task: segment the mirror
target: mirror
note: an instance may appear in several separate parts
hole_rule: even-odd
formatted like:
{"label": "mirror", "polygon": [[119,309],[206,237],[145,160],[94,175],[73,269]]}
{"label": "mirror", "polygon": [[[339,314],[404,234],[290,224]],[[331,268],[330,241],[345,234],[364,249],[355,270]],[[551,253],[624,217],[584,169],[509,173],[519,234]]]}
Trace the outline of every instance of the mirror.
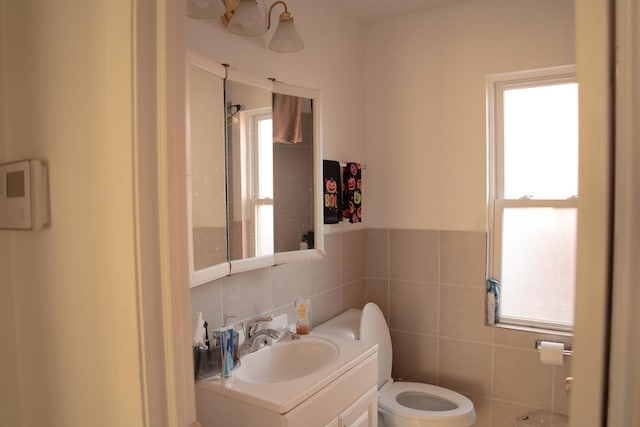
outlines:
{"label": "mirror", "polygon": [[273,155],[274,189],[274,245],[276,253],[309,249],[313,249],[315,245],[314,220],[314,205],[313,128],[313,102],[309,98],[273,93]]}
{"label": "mirror", "polygon": [[321,169],[320,92],[257,78],[223,66],[191,51],[187,51],[187,174],[189,255],[191,268],[191,286],[196,286],[230,274],[292,261],[319,258],[324,255],[322,230]]}
{"label": "mirror", "polygon": [[187,176],[189,231],[189,255],[191,271],[191,287],[223,276],[229,273],[227,238],[227,224],[225,174],[224,106],[222,102],[224,89],[224,67],[188,51],[186,76],[187,86],[187,118],[186,122]]}
{"label": "mirror", "polygon": [[[290,102],[297,102],[300,107],[300,129],[301,141],[295,143],[289,142],[274,142],[275,204],[275,260],[277,264],[300,260],[317,259],[324,256],[322,186],[322,102],[321,91],[275,82],[273,88],[275,104],[279,94],[291,97]],[[278,120],[279,108],[276,104],[274,108],[274,120]],[[278,140],[277,130],[274,134],[274,140]],[[304,238],[306,245],[300,245]]]}
{"label": "mirror", "polygon": [[314,233],[321,228],[321,201],[315,189],[320,187],[321,171],[318,165],[321,159],[320,116],[320,93],[316,91],[255,78],[230,69],[225,82],[225,104],[227,120],[228,213],[229,257],[232,273],[300,259],[323,257],[321,233]]}
{"label": "mirror", "polygon": [[225,83],[225,100],[227,135],[226,148],[228,169],[227,180],[229,190],[227,202],[228,210],[228,240],[230,261],[260,258],[269,266],[273,262],[274,244],[273,224],[274,212],[273,159],[272,115],[271,92],[268,88],[228,78]]}

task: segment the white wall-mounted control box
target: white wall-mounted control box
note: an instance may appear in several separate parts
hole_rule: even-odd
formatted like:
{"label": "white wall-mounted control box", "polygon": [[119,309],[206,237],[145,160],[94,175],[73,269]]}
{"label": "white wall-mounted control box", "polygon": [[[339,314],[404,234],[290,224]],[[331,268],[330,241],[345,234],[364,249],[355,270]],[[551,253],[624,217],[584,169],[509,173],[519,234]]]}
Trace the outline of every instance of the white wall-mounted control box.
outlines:
{"label": "white wall-mounted control box", "polygon": [[48,167],[39,160],[24,160],[16,162],[0,164],[0,229],[39,230],[49,222],[48,177]]}

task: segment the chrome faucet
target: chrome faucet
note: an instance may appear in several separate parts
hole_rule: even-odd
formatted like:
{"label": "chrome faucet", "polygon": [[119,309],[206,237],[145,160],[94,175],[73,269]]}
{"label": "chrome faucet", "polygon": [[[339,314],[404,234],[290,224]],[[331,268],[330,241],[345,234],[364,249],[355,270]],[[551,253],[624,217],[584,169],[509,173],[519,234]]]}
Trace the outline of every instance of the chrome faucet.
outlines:
{"label": "chrome faucet", "polygon": [[248,325],[246,329],[245,334],[248,341],[254,334],[256,334],[256,329],[259,325],[260,323],[265,322],[270,322],[273,320],[272,316],[266,316],[268,317],[263,317],[252,320]]}
{"label": "chrome faucet", "polygon": [[278,341],[282,341],[288,337],[291,340],[299,339],[299,335],[286,329],[280,331],[270,328],[256,330],[261,323],[270,322],[274,319],[270,316],[254,319],[245,326],[245,332],[246,340],[242,347],[241,352],[244,354],[256,351],[266,345],[270,345]]}
{"label": "chrome faucet", "polygon": [[279,332],[273,329],[262,329],[250,335],[250,337],[247,340],[247,345],[251,353],[269,344],[269,338],[271,338],[272,343],[279,339]]}

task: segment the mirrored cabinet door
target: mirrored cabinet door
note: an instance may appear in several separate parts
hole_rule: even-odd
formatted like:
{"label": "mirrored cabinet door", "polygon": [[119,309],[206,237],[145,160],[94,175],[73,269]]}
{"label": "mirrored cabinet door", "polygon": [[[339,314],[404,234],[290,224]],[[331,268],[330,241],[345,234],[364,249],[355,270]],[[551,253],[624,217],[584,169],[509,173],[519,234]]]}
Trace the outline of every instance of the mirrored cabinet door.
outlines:
{"label": "mirrored cabinet door", "polygon": [[232,273],[285,262],[322,257],[322,237],[320,219],[321,201],[315,187],[320,188],[321,172],[318,165],[321,158],[319,101],[319,92],[274,82],[278,90],[267,87],[272,82],[252,79],[235,71],[225,80],[225,105],[227,117],[227,156],[229,253]]}
{"label": "mirrored cabinet door", "polygon": [[323,257],[321,181],[321,99],[318,91],[277,83],[227,68],[193,52],[187,53],[187,186],[189,217],[189,253],[191,265],[191,286],[196,286],[226,275],[287,262]]}
{"label": "mirrored cabinet door", "polygon": [[187,188],[189,204],[189,243],[191,270],[191,285],[195,286],[225,275],[229,273],[227,235],[227,217],[225,173],[225,117],[223,100],[224,90],[223,67],[189,52],[187,59],[187,169]]}
{"label": "mirrored cabinet door", "polygon": [[[229,77],[225,80],[226,141],[228,197],[228,231],[229,259],[232,264],[232,271],[239,271],[273,264],[274,244],[274,219],[273,144],[272,95],[269,87],[261,86],[254,82],[247,82],[248,78],[235,73],[233,77],[244,81],[235,80]],[[235,262],[241,260],[252,260],[242,263]]]}
{"label": "mirrored cabinet door", "polygon": [[322,193],[322,174],[321,93],[315,90],[274,82],[273,108],[274,124],[274,239],[276,263],[280,263],[319,258],[323,256]]}
{"label": "mirrored cabinet door", "polygon": [[314,174],[313,101],[308,98],[274,93],[273,100],[274,135],[273,140],[274,202],[274,246],[276,252],[282,252],[313,249],[315,245],[314,226]]}

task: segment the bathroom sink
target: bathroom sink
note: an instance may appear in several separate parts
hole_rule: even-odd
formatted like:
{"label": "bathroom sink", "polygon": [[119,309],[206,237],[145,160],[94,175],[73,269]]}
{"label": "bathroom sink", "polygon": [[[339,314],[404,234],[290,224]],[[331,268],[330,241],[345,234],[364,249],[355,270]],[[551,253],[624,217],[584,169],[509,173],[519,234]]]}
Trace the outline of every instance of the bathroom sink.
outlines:
{"label": "bathroom sink", "polygon": [[[322,334],[312,333],[291,341],[281,341],[241,357],[241,365],[234,369],[230,378],[213,377],[198,381],[196,385],[197,399],[200,408],[210,408],[212,399],[224,407],[232,402],[238,402],[267,410],[271,413],[285,414],[319,392],[358,365],[376,357],[377,345],[371,343]],[[375,364],[369,366],[365,379],[371,377],[375,385]]]}
{"label": "bathroom sink", "polygon": [[235,379],[247,383],[275,383],[295,380],[308,375],[328,365],[337,359],[339,352],[338,348],[334,343],[327,340],[308,337],[304,339],[282,342],[261,349],[242,358],[240,367],[235,369],[233,375]]}

